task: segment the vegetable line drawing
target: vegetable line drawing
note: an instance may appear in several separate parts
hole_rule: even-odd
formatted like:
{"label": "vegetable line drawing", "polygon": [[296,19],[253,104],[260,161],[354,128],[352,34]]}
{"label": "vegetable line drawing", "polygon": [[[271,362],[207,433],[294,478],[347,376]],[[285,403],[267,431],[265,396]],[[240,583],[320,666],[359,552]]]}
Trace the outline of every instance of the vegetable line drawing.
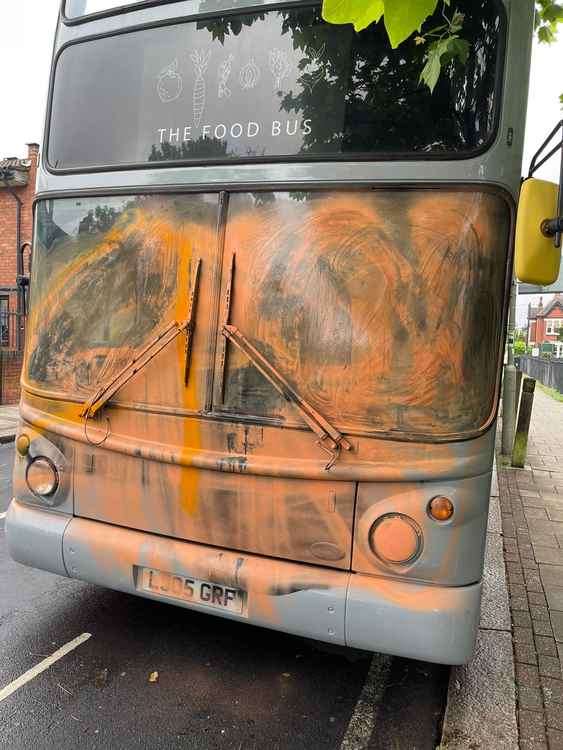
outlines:
{"label": "vegetable line drawing", "polygon": [[261,75],[260,70],[256,64],[253,56],[241,69],[239,75],[239,79],[242,90],[248,90],[254,88],[257,84]]}
{"label": "vegetable line drawing", "polygon": [[206,99],[206,88],[204,74],[207,68],[211,54],[211,50],[206,51],[202,50],[196,50],[189,55],[194,65],[196,72],[196,78],[194,83],[193,96],[193,114],[194,126],[199,127],[205,109]]}
{"label": "vegetable line drawing", "polygon": [[281,89],[283,79],[286,78],[291,70],[292,66],[286,53],[279,49],[275,48],[268,53],[270,70],[274,78],[274,90],[276,91]]}
{"label": "vegetable line drawing", "polygon": [[233,54],[229,54],[220,65],[218,71],[218,98],[230,98],[232,91],[227,87],[227,82],[231,74],[232,63],[234,59]]}
{"label": "vegetable line drawing", "polygon": [[157,92],[160,99],[164,104],[178,99],[183,89],[183,81],[182,77],[178,72],[178,60],[177,58],[162,70],[157,77]]}
{"label": "vegetable line drawing", "polygon": [[320,81],[324,79],[324,71],[320,64],[320,59],[325,51],[326,44],[322,43],[318,49],[312,49],[309,55],[312,65],[316,65],[316,69],[309,73],[308,74],[308,79],[304,84],[311,92]]}

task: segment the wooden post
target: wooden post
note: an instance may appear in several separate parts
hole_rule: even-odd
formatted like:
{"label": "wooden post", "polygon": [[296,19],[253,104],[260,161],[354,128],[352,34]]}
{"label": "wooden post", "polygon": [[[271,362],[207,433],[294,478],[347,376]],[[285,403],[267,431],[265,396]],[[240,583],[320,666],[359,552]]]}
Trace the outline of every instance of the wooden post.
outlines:
{"label": "wooden post", "polygon": [[517,424],[512,454],[512,467],[523,468],[526,459],[529,429],[530,425],[535,387],[535,379],[526,377],[523,380]]}

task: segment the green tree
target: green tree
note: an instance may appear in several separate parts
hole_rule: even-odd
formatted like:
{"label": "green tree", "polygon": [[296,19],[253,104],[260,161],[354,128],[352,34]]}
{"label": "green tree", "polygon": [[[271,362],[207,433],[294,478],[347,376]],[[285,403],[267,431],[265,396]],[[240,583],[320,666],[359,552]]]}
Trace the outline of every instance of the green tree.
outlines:
{"label": "green tree", "polygon": [[[352,24],[357,32],[382,19],[393,49],[416,33],[415,42],[425,47],[424,63],[420,78],[432,91],[446,65],[454,58],[465,64],[468,56],[468,43],[462,36],[464,16],[452,6],[452,0],[323,0],[323,18],[328,22],[336,24]],[[540,42],[550,43],[555,40],[557,27],[563,20],[563,5],[553,0],[535,0],[535,27]],[[441,9],[443,23],[428,29],[424,28],[424,24],[437,8]]]}

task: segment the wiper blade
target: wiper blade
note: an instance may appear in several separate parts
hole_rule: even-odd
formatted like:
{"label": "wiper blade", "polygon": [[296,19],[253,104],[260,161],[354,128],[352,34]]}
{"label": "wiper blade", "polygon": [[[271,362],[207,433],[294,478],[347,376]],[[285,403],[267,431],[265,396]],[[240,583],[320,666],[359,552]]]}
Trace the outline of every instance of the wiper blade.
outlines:
{"label": "wiper blade", "polygon": [[162,331],[121,370],[108,382],[102,385],[94,395],[84,403],[80,416],[91,418],[111,399],[113,395],[142,369],[163,349],[185,329],[185,323],[180,325],[177,321],[173,321]]}
{"label": "wiper blade", "polygon": [[195,318],[195,309],[197,302],[199,287],[201,264],[201,259],[198,259],[190,291],[187,316],[185,323],[186,338],[185,349],[184,382],[185,386],[188,386],[191,361],[191,351]]}
{"label": "wiper blade", "polygon": [[287,382],[283,376],[251,343],[236,326],[225,323],[222,329],[223,336],[234,344],[251,362],[284,398],[292,403],[298,408],[309,427],[319,438],[318,445],[330,455],[331,459],[324,469],[328,470],[331,468],[339,457],[341,449],[352,451],[352,446],[342,434]]}
{"label": "wiper blade", "polygon": [[188,383],[191,358],[191,350],[195,319],[195,310],[199,285],[201,259],[198,259],[190,291],[187,318],[182,322],[172,321],[154,338],[110,380],[102,385],[84,404],[80,413],[81,417],[91,418],[128,382],[182,332],[186,334],[185,362],[184,373],[184,384]]}

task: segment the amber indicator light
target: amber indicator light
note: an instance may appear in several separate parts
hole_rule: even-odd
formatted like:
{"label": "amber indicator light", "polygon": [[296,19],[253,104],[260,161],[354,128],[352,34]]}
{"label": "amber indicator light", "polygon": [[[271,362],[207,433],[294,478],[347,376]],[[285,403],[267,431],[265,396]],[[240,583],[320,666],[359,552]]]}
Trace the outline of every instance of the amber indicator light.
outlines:
{"label": "amber indicator light", "polygon": [[27,434],[23,433],[17,437],[16,442],[16,449],[19,454],[23,456],[27,455],[30,445],[30,440]]}
{"label": "amber indicator light", "polygon": [[435,496],[430,502],[428,506],[428,513],[434,520],[443,522],[448,520],[453,516],[454,508],[452,501],[448,498],[444,496]]}

